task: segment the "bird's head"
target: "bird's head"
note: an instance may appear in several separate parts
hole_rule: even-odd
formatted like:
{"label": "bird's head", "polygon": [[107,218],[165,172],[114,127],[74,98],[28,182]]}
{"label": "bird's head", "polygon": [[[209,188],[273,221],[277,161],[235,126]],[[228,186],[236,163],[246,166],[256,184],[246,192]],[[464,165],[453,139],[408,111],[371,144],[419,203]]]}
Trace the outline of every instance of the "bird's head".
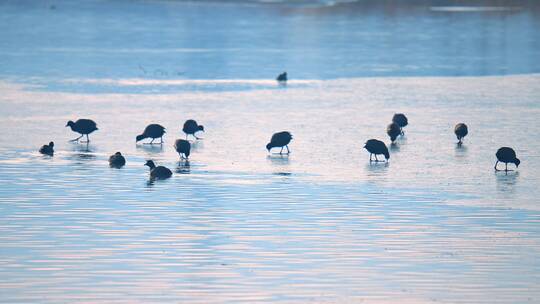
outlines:
{"label": "bird's head", "polygon": [[203,125],[199,125],[198,128],[198,130],[204,132],[204,126]]}
{"label": "bird's head", "polygon": [[520,161],[520,159],[516,158],[515,157],[514,163],[516,166],[516,168],[519,167]]}
{"label": "bird's head", "polygon": [[116,152],[115,155],[120,156],[121,156],[121,152]]}
{"label": "bird's head", "polygon": [[269,152],[271,150],[273,146],[272,147],[271,143],[268,143],[266,146],[266,148]]}
{"label": "bird's head", "polygon": [[141,134],[142,135],[137,135],[136,138],[136,142],[140,141],[141,140],[145,139],[145,136]]}
{"label": "bird's head", "polygon": [[75,123],[74,122],[70,120],[71,121],[68,121],[65,127],[71,126],[70,127],[74,126]]}
{"label": "bird's head", "polygon": [[145,164],[145,166],[147,166],[151,169],[153,169],[155,166],[154,162],[151,160],[147,160]]}
{"label": "bird's head", "polygon": [[51,141],[49,144],[49,147],[52,147],[50,148],[54,147],[54,142]]}

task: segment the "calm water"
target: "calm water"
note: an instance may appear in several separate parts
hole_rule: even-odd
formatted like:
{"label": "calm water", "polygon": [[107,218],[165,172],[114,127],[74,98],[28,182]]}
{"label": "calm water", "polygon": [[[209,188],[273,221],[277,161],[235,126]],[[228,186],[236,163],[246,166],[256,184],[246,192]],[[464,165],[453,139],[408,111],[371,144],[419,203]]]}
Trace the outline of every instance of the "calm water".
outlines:
{"label": "calm water", "polygon": [[[534,303],[540,301],[540,159],[537,133],[540,128],[540,43],[538,7],[515,1],[513,6],[449,7],[442,1],[389,6],[331,2],[261,3],[257,2],[199,3],[173,2],[17,2],[0,3],[0,107],[0,265],[0,302],[53,303],[63,302],[94,303],[241,303],[272,302],[289,303],[417,303]],[[388,139],[384,129],[395,112],[405,112],[410,120],[405,135],[392,150],[389,164],[370,164],[362,143],[371,138]],[[194,117],[208,130],[195,145],[189,163],[181,162],[172,146],[175,139],[183,137],[181,123]],[[68,143],[77,136],[64,126],[66,121],[84,117],[95,119],[99,128],[89,145]],[[494,154],[499,146],[514,146],[522,162],[518,172],[493,173]],[[264,147],[273,132],[290,129],[294,137],[289,158],[268,154]],[[156,122],[167,127],[164,147],[136,145],[134,140],[146,124]],[[151,159],[176,171],[171,180],[149,183],[145,159]],[[466,121],[470,132],[461,148],[456,147],[453,125]],[[129,163],[120,170],[108,168],[107,158],[116,151],[122,151]],[[53,139],[57,145],[55,157],[40,156],[36,149]],[[285,87],[277,86],[272,77],[286,69],[293,80]]]}

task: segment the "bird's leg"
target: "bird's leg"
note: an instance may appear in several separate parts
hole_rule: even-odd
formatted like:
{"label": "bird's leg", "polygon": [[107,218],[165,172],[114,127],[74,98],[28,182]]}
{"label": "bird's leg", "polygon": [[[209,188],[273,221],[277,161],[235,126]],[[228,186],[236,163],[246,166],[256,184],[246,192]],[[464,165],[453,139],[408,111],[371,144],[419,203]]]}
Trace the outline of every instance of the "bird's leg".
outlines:
{"label": "bird's leg", "polygon": [[287,148],[287,154],[290,154],[290,148],[289,150],[288,145],[284,146]]}
{"label": "bird's leg", "polygon": [[81,136],[75,139],[70,140],[70,142],[74,142],[79,140],[79,139],[83,137],[83,135],[81,135]]}
{"label": "bird's leg", "polygon": [[160,140],[160,144],[163,144],[163,139],[161,135]]}
{"label": "bird's leg", "polygon": [[375,154],[375,162],[379,162],[378,157],[377,159],[377,154]]}
{"label": "bird's leg", "polygon": [[152,138],[151,142],[149,143],[150,145],[154,143],[152,142],[156,139]]}
{"label": "bird's leg", "polygon": [[87,134],[86,133],[87,144],[90,140],[89,139],[89,135]]}
{"label": "bird's leg", "polygon": [[197,137],[194,133],[193,136],[197,139],[195,140],[200,140],[200,137]]}
{"label": "bird's leg", "polygon": [[404,132],[402,128],[400,128],[400,135],[403,136],[404,136]]}
{"label": "bird's leg", "polygon": [[505,163],[505,169],[506,173],[508,170],[507,166],[508,164],[509,163]]}
{"label": "bird's leg", "polygon": [[372,162],[372,153],[370,153],[370,157],[369,161]]}
{"label": "bird's leg", "polygon": [[280,154],[282,154],[283,148],[282,146],[281,149],[279,153]]}
{"label": "bird's leg", "polygon": [[495,166],[494,167],[495,171],[499,171],[497,168],[498,162],[499,162],[497,159]]}

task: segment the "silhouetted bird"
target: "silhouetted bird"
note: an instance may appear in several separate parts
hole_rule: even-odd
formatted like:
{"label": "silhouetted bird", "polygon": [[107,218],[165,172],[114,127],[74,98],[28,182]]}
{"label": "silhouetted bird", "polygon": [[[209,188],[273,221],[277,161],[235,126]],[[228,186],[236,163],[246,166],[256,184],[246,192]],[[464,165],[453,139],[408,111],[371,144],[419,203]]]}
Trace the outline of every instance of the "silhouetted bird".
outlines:
{"label": "silhouetted bird", "polygon": [[54,152],[53,146],[54,148],[54,142],[51,141],[48,145],[43,145],[39,150],[40,153],[43,154],[51,156],[53,156]]}
{"label": "silhouetted bird", "polygon": [[517,169],[520,163],[520,160],[516,157],[516,153],[515,152],[512,148],[506,147],[500,147],[496,153],[497,161],[494,167],[496,171],[501,171],[497,169],[498,162],[502,162],[506,164],[504,172],[505,171],[512,171],[507,168],[508,163],[514,163]]}
{"label": "silhouetted bird", "polygon": [[194,136],[197,139],[201,139],[194,134],[199,131],[205,132],[204,131],[204,126],[202,125],[198,125],[196,121],[191,119],[190,119],[186,121],[183,126],[183,132],[186,133],[186,140],[190,134]]}
{"label": "silhouetted bird", "polygon": [[153,142],[156,138],[160,138],[161,139],[160,144],[164,143],[163,142],[162,136],[166,133],[164,127],[158,124],[150,124],[144,129],[143,133],[137,136],[136,138],[136,142],[140,141],[146,138],[152,138],[151,142],[148,144],[153,144]]}
{"label": "silhouetted bird", "polygon": [[288,78],[287,77],[287,72],[282,72],[284,73],[279,74],[277,78],[276,79],[277,81],[281,83],[283,82],[287,82]]}
{"label": "silhouetted bird", "polygon": [[86,135],[87,141],[85,142],[89,142],[89,139],[88,134],[89,134],[97,130],[98,130],[96,123],[92,120],[88,119],[80,119],[75,122],[69,120],[65,127],[70,127],[72,131],[76,132],[81,134],[81,136],[75,139],[71,140],[72,141],[77,141],[85,135]]}
{"label": "silhouetted bird", "polygon": [[387,126],[387,133],[389,136],[392,142],[393,143],[401,133],[401,130],[398,124],[394,123],[392,123]]}
{"label": "silhouetted bird", "polygon": [[408,125],[408,121],[407,117],[403,114],[401,113],[397,113],[393,115],[392,122],[396,123],[400,128],[401,132],[401,135],[405,135],[404,134],[403,128]]}
{"label": "silhouetted bird", "polygon": [[283,148],[286,147],[287,149],[287,154],[291,153],[290,152],[288,145],[292,139],[292,134],[286,131],[282,131],[284,132],[280,132],[273,134],[270,141],[271,142],[266,145],[266,149],[270,152],[271,149],[275,147],[281,147],[279,154],[282,154]]}
{"label": "silhouetted bird", "polygon": [[458,141],[458,145],[460,145],[462,144],[462,140],[468,133],[468,128],[466,124],[462,123],[458,123],[455,127],[454,132],[457,137]]}
{"label": "silhouetted bird", "polygon": [[109,159],[109,163],[110,167],[119,168],[120,168],[125,165],[126,161],[124,157],[121,154],[121,152],[116,152],[116,153],[110,156]]}
{"label": "silhouetted bird", "polygon": [[148,166],[150,169],[150,175],[151,179],[164,179],[168,178],[172,176],[172,171],[169,169],[163,166],[157,166],[157,168],[152,160],[147,160],[147,161],[144,166]]}
{"label": "silhouetted bird", "polygon": [[176,150],[182,158],[188,159],[189,155],[190,155],[191,145],[189,141],[181,139],[177,139],[174,146]]}
{"label": "silhouetted bird", "polygon": [[387,147],[384,142],[374,139],[369,139],[365,144],[364,148],[369,152],[370,152],[370,163],[372,160],[372,156],[374,153],[375,157],[375,161],[378,162],[377,155],[383,154],[387,162],[390,157],[390,155]]}

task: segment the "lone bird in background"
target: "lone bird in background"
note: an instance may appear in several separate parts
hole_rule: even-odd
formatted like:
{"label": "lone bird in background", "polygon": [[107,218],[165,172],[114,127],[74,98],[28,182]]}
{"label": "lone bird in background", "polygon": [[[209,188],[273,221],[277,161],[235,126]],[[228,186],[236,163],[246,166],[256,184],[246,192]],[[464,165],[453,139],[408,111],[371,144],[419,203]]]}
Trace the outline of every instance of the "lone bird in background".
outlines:
{"label": "lone bird in background", "polygon": [[163,141],[162,136],[166,133],[164,127],[158,124],[150,124],[144,129],[143,133],[137,136],[136,137],[136,142],[140,141],[147,138],[152,138],[151,142],[147,144],[153,144],[153,142],[156,138],[160,138],[160,143],[158,144],[163,144]]}
{"label": "lone bird in background", "polygon": [[401,135],[405,135],[404,134],[403,128],[408,125],[408,120],[406,116],[404,114],[400,113],[395,113],[391,121],[395,123],[400,127]]}
{"label": "lone bird in background", "polygon": [[188,159],[189,155],[190,155],[191,145],[189,141],[181,139],[176,140],[176,141],[174,146],[176,151],[177,151],[182,159]]}
{"label": "lone bird in background", "polygon": [[391,140],[392,144],[394,144],[394,143],[397,138],[401,133],[402,132],[401,129],[398,124],[397,124],[393,122],[387,126],[387,133]]}
{"label": "lone bird in background", "polygon": [[154,162],[151,160],[147,160],[147,161],[144,166],[148,166],[150,169],[150,177],[152,180],[155,179],[166,179],[171,177],[173,172],[169,169],[163,166],[158,166],[156,167]]}
{"label": "lone bird in background", "polygon": [[272,135],[270,142],[266,145],[266,149],[270,152],[271,149],[275,147],[281,147],[279,154],[282,154],[284,146],[286,149],[287,147],[287,154],[291,153],[290,152],[288,145],[292,139],[292,134],[286,131],[282,131],[284,132],[279,132]]}
{"label": "lone bird in background", "polygon": [[121,155],[121,152],[116,152],[116,153],[110,156],[109,159],[109,163],[110,167],[116,168],[120,168],[124,166],[126,163],[125,157]]}
{"label": "lone bird in background", "polygon": [[375,162],[378,162],[377,155],[383,154],[387,162],[390,157],[390,155],[387,147],[384,142],[380,141],[376,139],[369,139],[365,144],[364,148],[369,152],[370,152],[370,163],[372,160],[372,156],[374,153],[375,157]]}
{"label": "lone bird in background", "polygon": [[497,169],[498,162],[502,162],[506,164],[504,172],[505,171],[512,171],[507,168],[508,163],[514,163],[517,169],[521,161],[516,157],[516,155],[515,151],[511,148],[507,147],[500,147],[496,153],[497,161],[494,167],[495,171],[503,171]]}
{"label": "lone bird in background", "polygon": [[88,144],[89,140],[88,134],[89,134],[97,130],[98,130],[96,123],[92,120],[88,119],[79,119],[75,122],[71,121],[71,120],[67,122],[66,127],[70,127],[72,131],[79,133],[81,136],[75,139],[69,141],[77,141],[85,135],[86,135],[86,141]]}
{"label": "lone bird in background", "polygon": [[277,78],[276,79],[279,83],[283,83],[287,82],[288,78],[287,77],[287,72],[282,72],[284,73],[279,74]]}
{"label": "lone bird in background", "polygon": [[458,143],[456,144],[460,145],[462,144],[462,140],[468,133],[468,128],[466,124],[462,123],[458,123],[455,127],[454,132],[458,140]]}
{"label": "lone bird in background", "polygon": [[204,131],[204,126],[202,125],[198,125],[196,121],[192,119],[190,119],[186,121],[183,126],[183,131],[186,135],[186,140],[188,139],[188,135],[193,135],[197,140],[199,139],[201,139],[194,134],[199,131],[205,132]]}
{"label": "lone bird in background", "polygon": [[53,156],[54,152],[53,146],[54,148],[54,142],[51,141],[48,145],[43,145],[39,150],[40,153],[43,154],[51,156]]}

